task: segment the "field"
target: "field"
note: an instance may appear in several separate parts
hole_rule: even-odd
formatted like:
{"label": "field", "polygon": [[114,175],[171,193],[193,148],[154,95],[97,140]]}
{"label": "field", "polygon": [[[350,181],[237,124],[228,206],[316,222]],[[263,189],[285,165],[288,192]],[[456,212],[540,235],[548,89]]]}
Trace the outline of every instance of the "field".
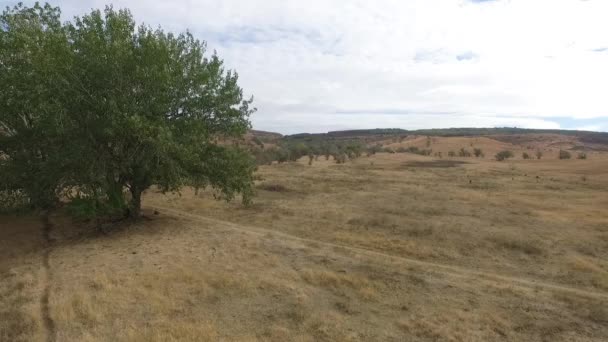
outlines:
{"label": "field", "polygon": [[[84,225],[75,224],[57,211],[45,225],[37,216],[0,216],[0,341],[511,341],[608,341],[608,155],[594,153],[586,160],[559,160],[547,151],[547,159],[496,162],[488,158],[433,158],[404,153],[380,153],[338,165],[321,157],[309,167],[308,160],[259,167],[256,198],[252,206],[214,201],[211,191],[182,190],[181,194],[164,195],[152,189],[144,197],[146,218],[136,224],[111,226],[103,235]],[[437,138],[437,149],[450,138]],[[401,144],[425,144],[423,140]]]}

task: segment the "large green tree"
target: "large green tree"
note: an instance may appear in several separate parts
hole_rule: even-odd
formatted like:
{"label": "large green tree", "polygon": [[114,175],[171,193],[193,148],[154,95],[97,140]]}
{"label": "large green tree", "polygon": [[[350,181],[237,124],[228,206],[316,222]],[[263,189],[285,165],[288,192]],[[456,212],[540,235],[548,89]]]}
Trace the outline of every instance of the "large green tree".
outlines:
{"label": "large green tree", "polygon": [[[215,54],[206,57],[206,46],[188,33],[176,35],[143,25],[137,26],[128,10],[118,10],[108,7],[103,11],[95,10],[64,25],[59,22],[59,9],[47,5],[30,8],[19,5],[4,12],[0,21],[2,28],[0,63],[0,80],[3,88],[20,89],[2,95],[0,107],[1,137],[12,145],[22,144],[30,156],[23,158],[25,166],[35,160],[45,164],[41,173],[51,175],[49,183],[34,188],[55,194],[61,192],[114,210],[125,210],[131,218],[140,216],[142,192],[155,184],[165,191],[175,190],[184,185],[213,186],[223,198],[231,199],[240,192],[246,201],[251,193],[253,164],[249,155],[231,145],[230,141],[243,135],[250,126],[251,99],[244,99],[242,90],[237,83],[237,74],[224,69],[222,60]],[[21,163],[16,152],[1,145],[0,150],[4,155],[2,172],[13,173]],[[32,133],[22,127],[24,113],[40,119]],[[34,175],[24,174],[23,179],[14,180],[12,186],[24,189],[26,180]],[[33,153],[41,144],[51,158]],[[40,131],[40,137],[34,140],[27,136]],[[40,101],[27,104],[28,99],[41,97]],[[19,43],[20,38],[31,44]],[[17,26],[11,22],[25,22]],[[40,54],[40,60],[31,57]],[[20,73],[29,70],[24,77]],[[22,190],[29,196],[31,191]]]}
{"label": "large green tree", "polygon": [[1,199],[6,199],[8,195],[24,195],[33,207],[48,208],[56,203],[61,187],[62,177],[57,171],[62,169],[63,152],[60,139],[61,118],[65,113],[63,102],[66,84],[63,75],[68,67],[70,53],[65,29],[60,21],[58,8],[37,5],[31,8],[20,6],[5,10],[0,17],[0,191]]}

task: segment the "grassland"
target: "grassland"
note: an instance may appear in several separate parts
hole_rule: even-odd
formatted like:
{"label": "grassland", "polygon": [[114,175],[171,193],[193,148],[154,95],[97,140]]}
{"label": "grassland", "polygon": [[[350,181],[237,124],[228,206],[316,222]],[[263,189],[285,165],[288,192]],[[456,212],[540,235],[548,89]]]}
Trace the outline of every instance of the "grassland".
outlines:
{"label": "grassland", "polygon": [[[168,196],[149,190],[144,197],[147,218],[136,224],[115,227],[103,236],[84,226],[72,223],[59,212],[54,214],[48,243],[39,217],[3,216],[0,225],[0,340],[5,341],[216,341],[608,341],[608,158],[599,152],[586,160],[559,160],[555,158],[498,162],[487,159],[437,159],[415,155],[381,153],[339,165],[321,158],[310,166],[304,162],[259,167],[258,196],[252,206],[214,201],[210,190],[195,195],[190,189]],[[440,151],[443,140],[433,142]],[[424,144],[423,140],[401,144]]]}

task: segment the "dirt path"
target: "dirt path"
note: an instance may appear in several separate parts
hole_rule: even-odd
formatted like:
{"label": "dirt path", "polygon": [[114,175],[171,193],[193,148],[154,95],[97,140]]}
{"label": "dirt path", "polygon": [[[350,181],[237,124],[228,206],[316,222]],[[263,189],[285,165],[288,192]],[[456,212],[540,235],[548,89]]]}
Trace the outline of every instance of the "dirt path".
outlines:
{"label": "dirt path", "polygon": [[46,339],[47,342],[54,342],[56,339],[55,328],[55,324],[50,314],[49,301],[50,293],[50,289],[52,281],[52,270],[50,266],[50,255],[53,241],[51,237],[52,224],[48,214],[44,214],[43,221],[42,231],[44,242],[44,247],[42,264],[43,268],[42,282],[43,290],[42,295],[40,299],[41,315],[45,329]]}
{"label": "dirt path", "polygon": [[173,216],[185,218],[199,222],[212,223],[228,229],[260,235],[273,235],[310,244],[316,244],[351,251],[370,258],[381,259],[429,268],[451,276],[463,278],[479,278],[502,284],[507,283],[517,287],[536,290],[540,289],[565,292],[585,297],[608,300],[608,293],[592,291],[532,279],[503,275],[490,272],[469,269],[463,267],[443,264],[387,254],[380,252],[363,248],[344,245],[318,240],[300,237],[285,233],[267,229],[236,224],[182,211],[177,209],[155,205],[147,207],[149,208],[165,212]]}

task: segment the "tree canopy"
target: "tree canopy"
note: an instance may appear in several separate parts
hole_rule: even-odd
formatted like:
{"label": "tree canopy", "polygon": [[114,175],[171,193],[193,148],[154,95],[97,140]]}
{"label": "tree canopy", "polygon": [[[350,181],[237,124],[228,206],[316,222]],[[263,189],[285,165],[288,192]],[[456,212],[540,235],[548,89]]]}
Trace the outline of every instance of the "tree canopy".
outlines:
{"label": "tree canopy", "polygon": [[104,11],[97,10],[65,23],[60,22],[60,9],[46,4],[27,7],[20,4],[4,11],[0,17],[0,170],[0,193],[5,199],[21,197],[32,207],[51,208],[62,198],[69,198],[92,214],[124,212],[133,217],[139,216],[142,192],[155,184],[165,191],[178,190],[182,185],[211,186],[224,198],[231,199],[240,192],[246,201],[250,197],[254,165],[249,155],[229,142],[239,138],[250,128],[249,116],[254,112],[251,99],[245,99],[236,73],[225,69],[222,60],[214,53],[208,56],[205,43],[196,39],[188,32],[177,35],[135,23],[129,11],[106,7]]}

